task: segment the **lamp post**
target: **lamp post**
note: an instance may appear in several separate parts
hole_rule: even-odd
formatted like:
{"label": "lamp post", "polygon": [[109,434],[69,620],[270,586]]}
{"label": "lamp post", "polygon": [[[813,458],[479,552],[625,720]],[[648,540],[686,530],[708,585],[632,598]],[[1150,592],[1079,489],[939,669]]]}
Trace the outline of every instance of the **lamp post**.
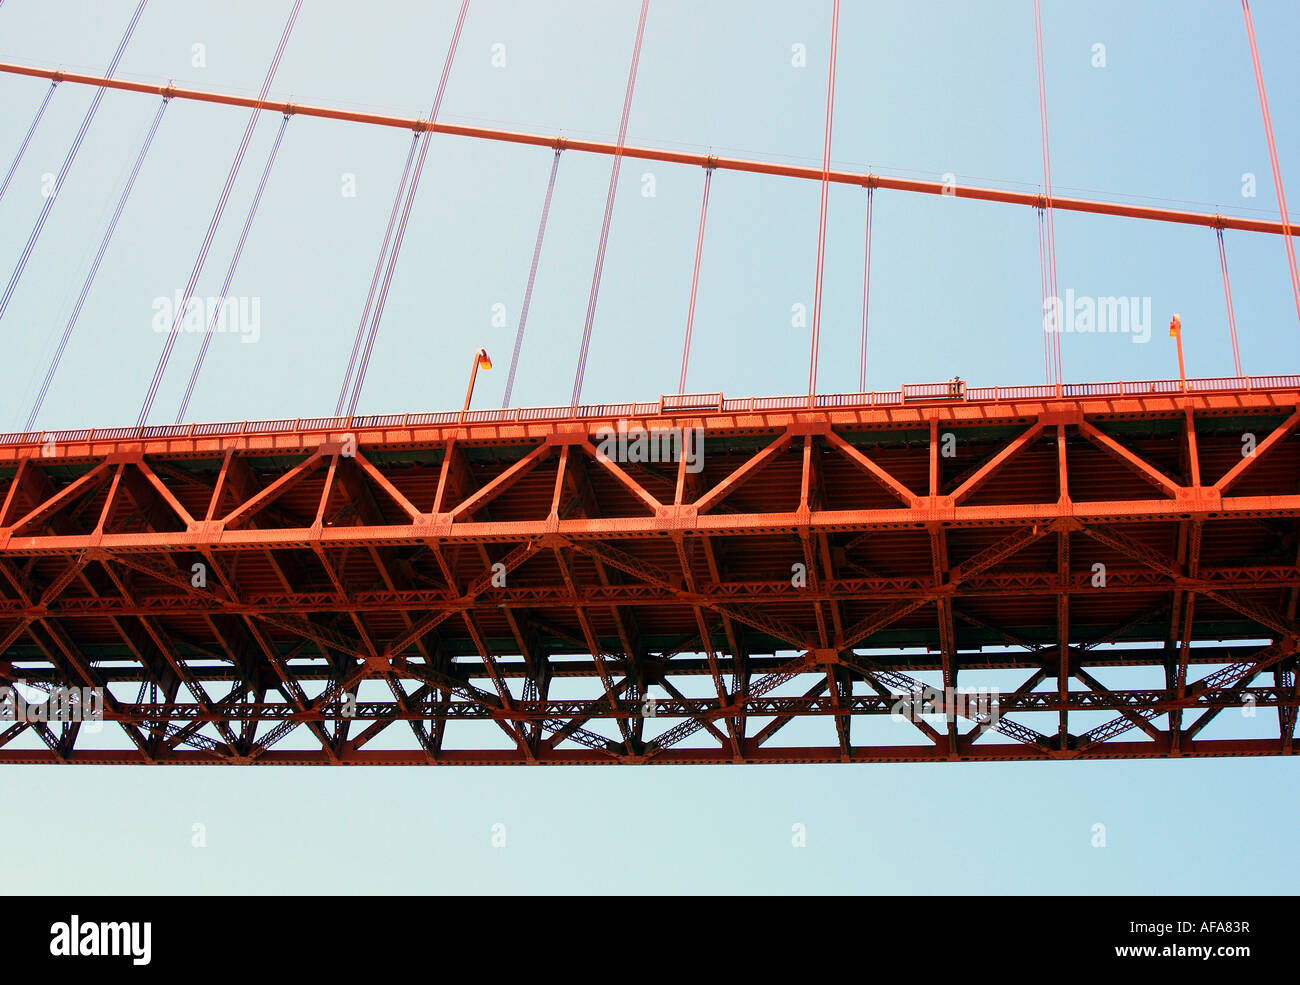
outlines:
{"label": "lamp post", "polygon": [[459,420],[463,422],[470,406],[477,373],[479,369],[490,370],[492,365],[489,355],[484,348],[479,348],[475,354],[463,409]]}
{"label": "lamp post", "polygon": [[1186,392],[1186,380],[1181,335],[1181,321],[1179,315],[1175,313],[1172,317],[1169,327],[1169,334],[1176,339],[1179,368],[1180,384],[1180,390]]}

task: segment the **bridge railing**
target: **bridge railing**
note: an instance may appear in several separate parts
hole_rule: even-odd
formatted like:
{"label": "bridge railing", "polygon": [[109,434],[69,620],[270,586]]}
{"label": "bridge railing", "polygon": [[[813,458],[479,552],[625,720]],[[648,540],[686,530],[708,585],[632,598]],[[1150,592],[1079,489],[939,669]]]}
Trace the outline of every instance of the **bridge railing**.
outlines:
{"label": "bridge railing", "polygon": [[[450,411],[340,418],[309,418],[94,429],[0,433],[0,446],[178,437],[191,438],[303,432],[335,432],[361,429],[466,424],[521,424],[550,421],[650,417],[683,412],[745,413],[806,410],[810,404],[807,395],[726,399],[721,393],[663,395],[655,402],[474,410],[463,413]],[[815,408],[891,407],[918,400],[948,401],[966,403],[1056,399],[1057,386],[966,387],[963,382],[946,382],[904,385],[900,390],[815,395]],[[1066,384],[1058,390],[1063,398],[1132,397],[1186,393],[1221,393],[1300,389],[1300,375],[1273,375],[1256,377],[1222,377],[1180,380],[1122,381]]]}
{"label": "bridge railing", "polygon": [[661,395],[659,405],[662,412],[699,409],[716,410],[721,410],[724,403],[724,397],[721,392],[708,393]]}
{"label": "bridge railing", "polygon": [[904,401],[945,399],[963,399],[965,395],[965,385],[963,381],[955,379],[939,383],[913,384],[905,384],[902,388],[902,397]]}
{"label": "bridge railing", "polygon": [[1047,385],[1032,385],[1025,386],[966,388],[966,402],[981,402],[1011,400],[1049,399],[1056,396],[1056,387]]}

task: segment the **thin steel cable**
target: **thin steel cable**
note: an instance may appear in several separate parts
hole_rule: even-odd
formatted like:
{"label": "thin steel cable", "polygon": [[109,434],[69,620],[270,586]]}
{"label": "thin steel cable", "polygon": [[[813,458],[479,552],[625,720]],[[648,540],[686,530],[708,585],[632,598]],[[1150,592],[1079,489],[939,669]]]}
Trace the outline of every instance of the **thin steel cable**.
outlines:
{"label": "thin steel cable", "polygon": [[1269,154],[1283,230],[1283,237],[1298,319],[1300,319],[1300,276],[1297,271],[1297,265],[1279,163],[1267,100],[1251,13],[1248,0],[1242,0],[1243,10]]}
{"label": "thin steel cable", "polygon": [[25,135],[0,186],[0,200],[2,200],[23,158],[32,138],[42,119],[58,85],[58,81],[54,80],[46,91],[44,96],[28,130]]}
{"label": "thin steel cable", "polygon": [[218,296],[218,303],[214,305],[182,400],[174,422],[180,424],[184,419],[213,336],[218,318],[223,309],[235,273],[279,150],[290,116],[286,114],[283,118],[266,161]]}
{"label": "thin steel cable", "polygon": [[709,194],[713,169],[707,168],[702,196],[698,232],[694,260],[692,279],[679,382],[678,393],[685,393],[686,380],[692,337],[703,245],[706,223]]}
{"label": "thin steel cable", "polygon": [[[231,165],[220,197],[215,207],[179,306],[173,315],[173,321],[138,417],[137,426],[144,426],[155,398],[199,278],[243,161],[260,115],[256,108],[251,114]],[[277,71],[302,5],[302,0],[295,1],[266,75],[258,99],[265,99]]]}
{"label": "thin steel cable", "polygon": [[826,106],[826,114],[820,201],[814,301],[810,347],[809,392],[810,407],[814,399],[818,369],[820,321],[823,281],[829,183],[829,172],[835,86],[839,0],[833,0]]}
{"label": "thin steel cable", "polygon": [[865,250],[862,307],[862,325],[859,392],[866,392],[866,375],[868,328],[870,270],[871,258],[873,205],[874,188],[868,186],[867,193],[865,224]]}
{"label": "thin steel cable", "polygon": [[529,272],[522,303],[514,348],[502,402],[502,408],[509,406],[524,336],[525,328],[545,234],[556,181],[561,150],[557,149],[554,154]]}
{"label": "thin steel cable", "polygon": [[622,158],[622,149],[624,145],[648,11],[649,0],[642,0],[634,46],[625,89],[625,96],[616,148],[613,158],[607,196],[582,337],[571,398],[571,404],[577,406],[580,400],[603,268]]}
{"label": "thin steel cable", "polygon": [[1038,224],[1038,240],[1040,264],[1040,287],[1042,299],[1042,314],[1041,323],[1044,351],[1044,361],[1045,381],[1050,384],[1052,380],[1051,333],[1058,328],[1059,301],[1053,301],[1052,313],[1050,325],[1048,319],[1048,307],[1050,296],[1050,290],[1047,271],[1044,209],[1040,208],[1037,210]]}
{"label": "thin steel cable", "polygon": [[[1046,232],[1046,266],[1050,297],[1059,299],[1057,276],[1052,195],[1045,71],[1045,61],[1040,0],[1034,0],[1034,12],[1042,151],[1044,181]],[[1061,325],[1057,325],[1050,338],[1049,383],[1062,384]],[[1059,314],[1059,304],[1055,309]]]}
{"label": "thin steel cable", "polygon": [[[105,88],[97,88],[94,96],[60,168],[53,186],[31,231],[0,300],[0,320],[2,320],[50,213],[59,195],[66,177],[75,160],[87,133],[94,119],[105,92]],[[113,75],[149,0],[140,0],[121,38],[105,74],[108,78]]]}
{"label": "thin steel cable", "polygon": [[83,306],[91,289],[133,188],[170,100],[164,97],[158,108],[120,195],[109,223],[104,233],[93,261],[84,279],[80,292],[66,323],[59,343],[48,367],[42,384],[27,418],[25,430],[31,431],[45,400]]}
{"label": "thin steel cable", "polygon": [[1235,376],[1240,379],[1243,375],[1238,344],[1238,337],[1235,322],[1234,306],[1232,300],[1223,231],[1219,229],[1216,233],[1224,289],[1229,331],[1235,371]]}
{"label": "thin steel cable", "polygon": [[[1051,273],[1051,255],[1047,213],[1050,209],[1051,197],[1046,177],[1049,161],[1046,136],[1043,55],[1041,41],[1041,12],[1038,1],[1034,2],[1036,80],[1038,91],[1040,118],[1040,137],[1044,183],[1044,207],[1039,209],[1040,261],[1040,275],[1043,285],[1044,306],[1055,297]],[[1043,336],[1047,350],[1045,361],[1045,381],[1050,384],[1054,382],[1054,349],[1057,341],[1052,333],[1058,328],[1059,304],[1053,301],[1051,324],[1044,327],[1052,329]]]}
{"label": "thin steel cable", "polygon": [[341,417],[352,381],[352,377],[365,335],[366,327],[384,268],[384,262],[401,207],[408,179],[420,138],[419,133],[413,133],[404,167],[394,199],[381,248],[376,260],[362,313],[358,325],[348,365],[340,390],[335,410],[335,417]]}
{"label": "thin steel cable", "polygon": [[[431,135],[425,132],[418,135],[419,152],[389,255],[383,278],[376,300],[352,395],[348,403],[347,416],[352,417],[363,388],[366,374],[388,294],[431,141]],[[435,121],[446,87],[460,39],[470,0],[462,0],[458,18],[448,49],[438,87],[428,120]]]}

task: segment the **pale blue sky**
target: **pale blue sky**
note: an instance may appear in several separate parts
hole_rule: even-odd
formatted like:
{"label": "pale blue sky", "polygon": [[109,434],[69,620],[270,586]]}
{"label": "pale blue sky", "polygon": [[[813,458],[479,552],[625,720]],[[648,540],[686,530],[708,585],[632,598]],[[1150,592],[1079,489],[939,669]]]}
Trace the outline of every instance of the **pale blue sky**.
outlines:
{"label": "pale blue sky", "polygon": [[[1296,832],[1296,765],[1283,759],[1185,762],[756,768],[371,770],[7,769],[0,838],[24,846],[30,871],[0,877],[0,889],[70,891],[617,891],[1275,892],[1292,890],[1300,865],[1276,848]],[[1055,192],[1276,217],[1276,204],[1239,2],[1047,2],[1044,17]],[[202,421],[332,413],[410,135],[323,120],[292,119],[232,291],[261,299],[261,341],[215,338],[188,416]],[[894,4],[843,2],[833,156],[836,166],[1036,191],[1041,173],[1031,2]],[[480,375],[476,406],[499,403],[551,156],[548,150],[438,136],[430,152],[359,411],[394,412],[458,408],[472,350],[485,345],[501,370]],[[875,198],[869,389],[962,376],[976,385],[1042,382],[1036,213],[1029,209],[880,191]],[[831,4],[652,1],[627,141],[819,164]],[[168,110],[37,426],[113,426],[134,421],[160,349],[152,302],[184,285],[246,120],[246,111],[177,101]],[[722,173],[713,179],[688,388],[736,395],[797,393],[806,387],[808,331],[790,327],[791,304],[812,302],[819,189],[814,183]],[[440,118],[612,140],[616,133],[639,4],[472,0]],[[1121,335],[1064,338],[1065,379],[1168,378],[1177,366],[1163,323],[1182,313],[1189,375],[1229,375],[1231,363],[1215,239],[1210,230],[1060,213],[1056,223],[1059,287],[1081,294],[1150,296],[1156,328],[1146,346]],[[642,401],[676,389],[703,172],[628,160],[622,172],[583,397]],[[8,357],[0,366],[0,430],[19,430],[157,103],[151,96],[109,92],[3,321]],[[415,116],[428,112],[459,3],[307,1],[271,93],[277,97]],[[513,402],[556,405],[568,401],[609,173],[609,158],[564,154]],[[291,4],[288,0],[152,0],[118,71],[121,76],[255,94]],[[0,9],[0,60],[101,73],[134,6],[133,0],[7,0]],[[1300,339],[1280,238],[1229,232],[1227,246],[1243,361],[1250,374],[1295,371]],[[857,389],[864,191],[831,189],[819,389]],[[92,92],[61,85],[0,208],[0,274],[6,278],[42,206],[41,175],[57,170]],[[1300,203],[1300,83],[1291,43],[1300,33],[1300,7],[1261,0],[1253,8],[1284,178]],[[198,291],[216,294],[278,123],[272,115],[259,124]],[[6,168],[48,83],[0,75],[0,167]],[[195,336],[180,339],[150,420],[170,423],[198,346]],[[207,824],[208,848],[191,848],[191,824]],[[1107,824],[1109,848],[1091,848],[1093,824]],[[808,848],[791,847],[792,824],[807,825]],[[808,67],[791,67],[793,44],[807,45]],[[507,847],[491,847],[494,823],[506,824]],[[342,175],[356,175],[357,197],[341,195]],[[1246,172],[1257,176],[1257,198],[1241,195]],[[507,327],[492,326],[493,304],[506,305]],[[641,196],[643,174],[655,175],[656,197]],[[1091,66],[1095,43],[1106,45],[1106,67]],[[206,46],[206,68],[192,65],[192,45]],[[506,67],[491,65],[495,43],[505,45]]]}

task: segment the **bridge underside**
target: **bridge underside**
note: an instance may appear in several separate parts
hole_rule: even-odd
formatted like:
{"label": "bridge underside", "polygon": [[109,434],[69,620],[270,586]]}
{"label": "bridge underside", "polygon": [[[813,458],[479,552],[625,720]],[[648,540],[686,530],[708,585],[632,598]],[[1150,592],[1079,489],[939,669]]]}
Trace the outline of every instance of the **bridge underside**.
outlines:
{"label": "bridge underside", "polygon": [[[12,436],[0,442],[0,681],[31,701],[61,687],[103,688],[104,722],[42,722],[32,710],[0,725],[0,763],[480,764],[948,761],[1291,754],[1296,720],[1297,593],[1300,588],[1300,380],[1276,379],[1183,391],[1023,388],[953,401],[822,397],[813,409],[789,400],[721,401],[680,411],[653,404],[565,413],[444,415]],[[956,696],[970,687],[1000,692],[993,712]],[[924,716],[902,697],[927,686],[940,693]],[[626,430],[623,443],[607,441],[605,427]]]}

